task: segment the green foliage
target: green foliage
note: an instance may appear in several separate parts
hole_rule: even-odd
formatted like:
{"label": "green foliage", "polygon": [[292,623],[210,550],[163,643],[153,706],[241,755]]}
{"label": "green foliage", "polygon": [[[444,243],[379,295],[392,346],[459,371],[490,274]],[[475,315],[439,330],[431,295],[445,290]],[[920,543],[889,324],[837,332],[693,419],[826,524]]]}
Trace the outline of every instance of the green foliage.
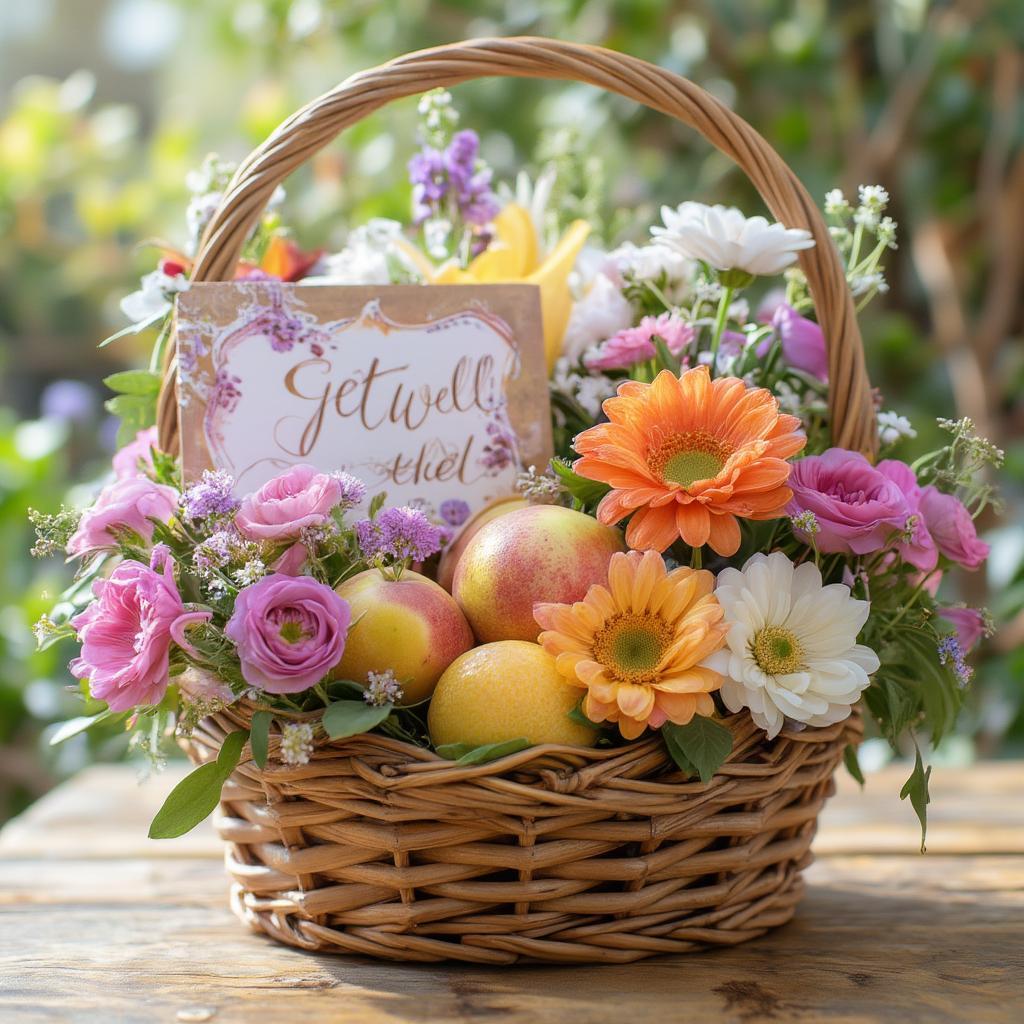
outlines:
{"label": "green foliage", "polygon": [[490,762],[528,748],[531,744],[524,738],[518,738],[512,740],[478,746],[462,743],[442,745],[436,748],[437,753],[443,758],[454,761],[458,765],[475,765]]}
{"label": "green foliage", "polygon": [[175,838],[188,832],[211,814],[219,801],[222,787],[237,765],[249,733],[243,729],[231,733],[226,737],[216,760],[200,766],[179,782],[170,793],[152,821],[148,834],[151,839]]}
{"label": "green foliage", "polygon": [[581,507],[588,509],[594,508],[611,488],[606,484],[583,477],[577,474],[563,461],[557,458],[552,460],[551,467],[556,476],[566,490]]}
{"label": "green foliage", "polygon": [[913,771],[901,790],[900,795],[901,800],[909,798],[912,806],[921,824],[921,854],[926,851],[925,843],[927,828],[927,806],[930,802],[929,785],[931,770],[931,765],[925,769],[920,751],[915,742],[915,759]]}
{"label": "green foliage", "polygon": [[732,750],[732,735],[729,729],[713,719],[696,714],[688,725],[680,726],[670,722],[664,723],[660,730],[667,750],[679,768],[687,774],[698,774],[703,783],[708,783],[727,758]]}
{"label": "green foliage", "polygon": [[373,706],[362,700],[340,700],[332,703],[325,709],[323,716],[323,727],[331,739],[343,739],[370,731],[385,722],[391,714],[392,705]]}
{"label": "green foliage", "polygon": [[850,775],[860,786],[864,787],[865,781],[860,765],[856,746],[852,745],[847,745],[844,749],[843,758],[845,766]]}
{"label": "green foliage", "polygon": [[269,732],[272,720],[272,714],[267,711],[258,711],[253,714],[250,726],[250,745],[254,763],[261,769],[265,768],[268,754]]}

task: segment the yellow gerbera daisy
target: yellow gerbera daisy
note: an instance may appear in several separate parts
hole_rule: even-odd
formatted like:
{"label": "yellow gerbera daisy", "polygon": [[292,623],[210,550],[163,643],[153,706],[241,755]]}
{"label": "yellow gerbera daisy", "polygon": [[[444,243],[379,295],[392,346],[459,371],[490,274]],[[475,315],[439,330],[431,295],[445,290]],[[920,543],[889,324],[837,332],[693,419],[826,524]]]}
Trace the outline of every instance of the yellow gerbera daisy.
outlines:
{"label": "yellow gerbera daisy", "polygon": [[696,714],[710,716],[716,710],[710,694],[721,686],[722,676],[701,663],[724,645],[729,630],[714,592],[713,573],[681,567],[668,573],[660,553],[650,551],[617,553],[610,559],[608,587],[592,585],[584,600],[571,604],[541,603],[534,606],[534,617],[543,630],[538,642],[556,658],[556,669],[572,683],[587,690],[582,710],[591,721],[617,721],[621,734],[629,740],[638,737],[647,725],[657,729],[667,720],[683,726]]}

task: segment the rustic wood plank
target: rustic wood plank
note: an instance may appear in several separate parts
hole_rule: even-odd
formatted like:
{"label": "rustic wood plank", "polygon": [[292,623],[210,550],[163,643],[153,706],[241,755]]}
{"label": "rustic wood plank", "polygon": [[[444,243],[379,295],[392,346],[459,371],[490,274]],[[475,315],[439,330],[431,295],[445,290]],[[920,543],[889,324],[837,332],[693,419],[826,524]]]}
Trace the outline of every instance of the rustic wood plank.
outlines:
{"label": "rustic wood plank", "polygon": [[[219,1024],[251,1020],[396,1022],[457,1022],[497,1019],[510,1024],[559,1024],[563,1021],[662,1024],[684,1009],[687,1018],[732,1021],[1012,1021],[1024,995],[1024,864],[1020,857],[871,857],[827,858],[811,869],[809,894],[794,922],[771,936],[734,949],[616,967],[495,969],[443,966],[406,966],[302,954],[243,931],[218,898],[223,886],[216,863],[162,861],[156,874],[117,865],[119,899],[110,902],[100,889],[89,899],[82,882],[101,873],[96,861],[41,864],[37,899],[0,909],[6,940],[0,946],[0,1020],[172,1021],[177,1011],[198,1005],[212,1009]],[[197,881],[205,872],[208,889],[174,889],[178,877]]]}
{"label": "rustic wood plank", "polygon": [[124,767],[91,769],[44,799],[0,833],[0,1021],[175,1021],[177,1012],[206,1009],[216,1024],[246,1021],[457,1022],[660,1024],[683,1017],[727,1021],[933,1021],[1016,1022],[1024,997],[1024,813],[1019,797],[1024,766],[1010,762],[936,775],[929,856],[917,856],[917,825],[897,796],[901,772],[890,769],[871,777],[864,793],[846,779],[823,820],[806,898],[794,923],[763,939],[734,949],[614,967],[479,968],[444,965],[403,965],[303,954],[248,933],[227,910],[220,847],[208,826],[179,841],[158,843],[145,838],[146,824],[179,774],[174,771],[140,788]]}

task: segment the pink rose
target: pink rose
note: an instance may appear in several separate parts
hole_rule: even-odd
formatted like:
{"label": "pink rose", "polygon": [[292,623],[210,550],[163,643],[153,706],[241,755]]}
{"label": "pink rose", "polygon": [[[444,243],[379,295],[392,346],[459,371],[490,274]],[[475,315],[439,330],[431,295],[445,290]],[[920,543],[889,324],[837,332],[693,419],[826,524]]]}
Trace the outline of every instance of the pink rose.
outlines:
{"label": "pink rose", "polygon": [[985,628],[984,618],[978,610],[962,606],[956,607],[939,607],[938,612],[939,617],[951,623],[955,628],[960,646],[963,652],[967,652],[977,644],[984,634]]}
{"label": "pink rose", "polygon": [[94,602],[71,620],[82,646],[80,656],[71,662],[70,669],[75,678],[88,680],[90,695],[106,702],[111,710],[118,711],[160,703],[168,686],[169,649],[172,639],[188,650],[185,627],[211,617],[209,612],[186,612],[175,583],[170,561],[166,562],[162,575],[138,562],[127,560],[119,564],[108,579],[97,580],[93,585]]}
{"label": "pink rose", "polygon": [[921,505],[922,489],[918,486],[915,473],[907,464],[899,460],[883,460],[874,467],[899,487],[906,501],[910,515],[916,518],[909,540],[898,544],[897,550],[904,561],[925,572],[929,572],[936,567],[938,560],[938,553],[933,539],[927,527]]}
{"label": "pink rose", "polygon": [[969,570],[977,570],[987,558],[990,550],[989,545],[978,538],[972,517],[961,501],[955,497],[941,492],[933,486],[927,486],[922,493],[920,503],[927,527],[940,552],[954,562]]}
{"label": "pink rose", "polygon": [[177,505],[178,495],[173,487],[156,484],[144,476],[117,480],[103,489],[92,506],[83,513],[78,528],[69,540],[66,551],[71,555],[78,556],[113,547],[116,543],[115,531],[130,530],[147,542],[151,541],[154,528],[152,520],[166,523],[172,518]]}
{"label": "pink rose", "polygon": [[903,530],[910,512],[902,491],[891,479],[873,467],[862,454],[833,447],[821,455],[805,457],[793,463],[788,485],[794,492],[786,511],[791,517],[809,511],[814,514],[820,531],[815,538],[816,548],[825,553],[851,553],[861,555],[877,552],[885,548],[896,531]]}
{"label": "pink rose", "polygon": [[269,481],[258,490],[243,499],[235,519],[240,532],[252,540],[266,540],[276,542],[296,538],[305,527],[324,525],[329,521],[331,512],[343,499],[343,484],[336,477],[318,472],[313,466],[297,465]]}
{"label": "pink rose", "polygon": [[225,628],[226,635],[235,643],[246,682],[269,693],[285,694],[299,692],[316,684],[341,661],[351,617],[350,606],[329,587],[307,576],[292,577],[274,573],[238,593],[233,614]]}
{"label": "pink rose", "polygon": [[137,477],[145,474],[140,467],[140,463],[148,469],[152,469],[153,462],[151,449],[157,447],[158,434],[156,426],[139,431],[136,435],[135,439],[115,453],[112,460],[113,469],[118,480]]}
{"label": "pink rose", "polygon": [[[826,382],[828,381],[828,359],[824,334],[817,323],[801,315],[783,300],[771,309],[764,307],[759,311],[759,319],[770,321],[780,341],[783,361],[788,365]],[[767,355],[772,343],[770,338],[760,343],[756,352],[760,358]]]}

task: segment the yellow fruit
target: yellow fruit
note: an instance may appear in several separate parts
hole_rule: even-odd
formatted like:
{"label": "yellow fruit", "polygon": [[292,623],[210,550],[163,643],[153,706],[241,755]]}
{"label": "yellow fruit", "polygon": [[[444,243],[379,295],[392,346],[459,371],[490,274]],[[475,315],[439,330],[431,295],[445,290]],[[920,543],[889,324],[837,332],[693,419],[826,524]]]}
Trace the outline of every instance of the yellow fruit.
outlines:
{"label": "yellow fruit", "polygon": [[556,670],[555,659],[538,645],[527,641],[507,640],[482,645],[461,655],[444,672],[433,694],[428,715],[429,733],[435,746],[458,743],[478,746],[524,738],[534,745],[546,743],[591,747],[596,743],[596,732],[568,717],[578,702],[583,690],[569,684]]}

